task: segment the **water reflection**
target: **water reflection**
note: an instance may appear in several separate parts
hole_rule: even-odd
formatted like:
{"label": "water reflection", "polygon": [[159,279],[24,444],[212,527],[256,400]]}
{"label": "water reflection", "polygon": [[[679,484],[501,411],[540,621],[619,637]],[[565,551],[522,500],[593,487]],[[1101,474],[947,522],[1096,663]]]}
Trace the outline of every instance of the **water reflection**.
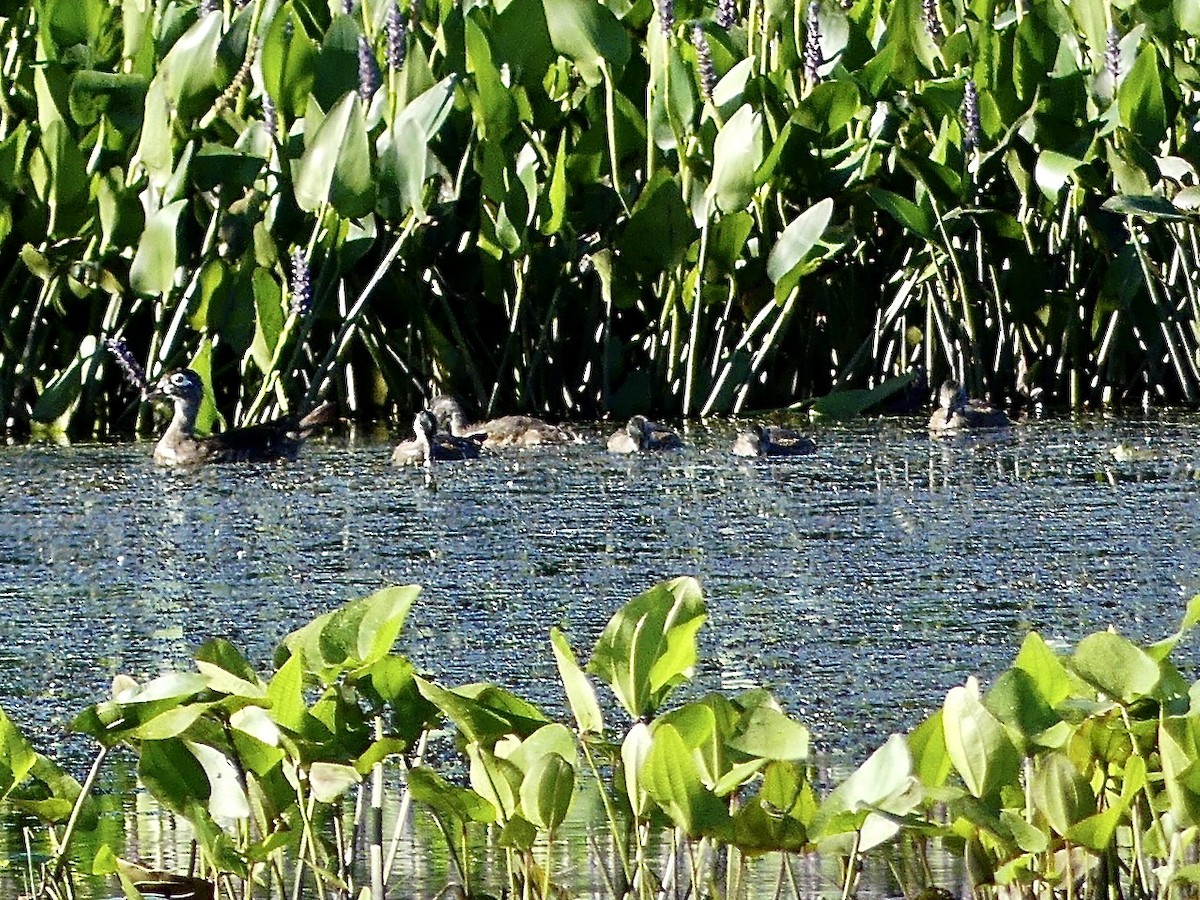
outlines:
{"label": "water reflection", "polygon": [[[561,714],[565,709],[546,635],[557,624],[584,653],[617,605],[658,579],[689,572],[703,579],[713,622],[702,634],[704,659],[692,692],[765,685],[812,726],[819,749],[861,758],[893,731],[910,727],[968,674],[998,672],[1031,627],[1063,643],[1111,622],[1138,639],[1170,631],[1197,583],[1198,489],[1194,472],[1197,418],[1164,418],[1151,421],[1074,420],[1032,423],[991,439],[929,440],[919,420],[871,422],[817,432],[819,452],[810,458],[746,460],[728,454],[733,428],[690,428],[684,452],[631,459],[601,453],[601,428],[590,432],[588,444],[442,466],[431,486],[422,471],[392,469],[385,444],[313,444],[295,464],[164,472],[151,465],[147,446],[8,447],[0,450],[0,607],[0,660],[6,671],[0,703],[33,730],[39,749],[81,757],[64,732],[71,713],[101,692],[118,670],[146,677],[182,662],[207,637],[226,636],[265,667],[271,646],[290,629],[343,601],[392,582],[426,586],[410,621],[406,649],[418,663],[446,682],[497,680]],[[1118,462],[1109,451],[1123,441],[1156,449],[1156,458]]]}

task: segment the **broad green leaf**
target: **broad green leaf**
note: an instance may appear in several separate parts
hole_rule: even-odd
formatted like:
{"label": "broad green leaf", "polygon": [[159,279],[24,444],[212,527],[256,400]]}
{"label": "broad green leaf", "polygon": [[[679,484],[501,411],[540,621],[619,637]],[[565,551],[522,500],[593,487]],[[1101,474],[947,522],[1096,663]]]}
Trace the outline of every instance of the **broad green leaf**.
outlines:
{"label": "broad green leaf", "polygon": [[638,719],[654,712],[674,687],[690,677],[696,658],[696,633],[707,617],[698,583],[694,579],[683,578],[658,585],[628,603],[613,616],[598,640],[587,669],[608,684],[632,719]]}
{"label": "broad green leaf", "polygon": [[571,803],[575,786],[574,767],[556,753],[551,752],[535,757],[526,771],[520,787],[520,807],[523,817],[540,828],[553,832],[564,821]]}
{"label": "broad green leaf", "polygon": [[653,277],[662,272],[671,270],[679,265],[698,232],[680,191],[680,186],[668,171],[660,169],[643,188],[632,210],[627,225],[617,241],[622,257],[635,271],[646,277]]}
{"label": "broad green leaf", "polygon": [[178,264],[179,220],[189,201],[182,199],[171,203],[153,213],[148,219],[130,269],[130,287],[142,296],[154,296],[166,294],[174,285]]}
{"label": "broad green leaf", "polygon": [[306,126],[304,152],[294,169],[296,201],[304,211],[316,213],[328,203],[346,218],[358,218],[370,212],[374,204],[374,182],[362,104],[356,93],[346,93],[311,133]]}
{"label": "broad green leaf", "polygon": [[1014,784],[1020,765],[1020,757],[1001,724],[979,700],[977,687],[972,680],[967,687],[955,687],[948,694],[943,706],[943,730],[950,759],[972,795],[985,800],[993,797],[1003,785]]}
{"label": "broad green leaf", "polygon": [[1200,755],[1200,742],[1198,738],[1197,719],[1193,717],[1183,718],[1165,718],[1160,722],[1158,730],[1158,744],[1162,775],[1170,814],[1180,827],[1187,828],[1200,824],[1200,767],[1196,764]]}
{"label": "broad green leaf", "polygon": [[184,741],[185,745],[202,767],[209,785],[208,810],[213,819],[223,825],[247,818],[250,814],[249,801],[241,785],[237,767],[223,751],[209,745],[193,741]]}
{"label": "broad green leaf", "polygon": [[78,403],[83,385],[83,374],[94,362],[100,347],[94,335],[86,335],[81,342],[77,354],[68,366],[54,377],[38,397],[31,414],[32,421],[60,430],[65,430],[70,416]]}
{"label": "broad green leaf", "polygon": [[602,82],[604,69],[618,74],[629,60],[631,51],[628,33],[607,6],[597,0],[543,0],[546,22],[554,50],[574,62],[586,83],[593,87]]}
{"label": "broad green leaf", "polygon": [[321,803],[332,803],[340,797],[350,788],[361,781],[361,776],[353,766],[319,761],[311,764],[309,771],[309,781],[315,798]]}
{"label": "broad green leaf", "polygon": [[472,788],[497,809],[500,822],[507,822],[517,814],[519,795],[523,774],[517,766],[507,760],[497,756],[476,742],[472,742],[465,748],[470,762],[469,773]]}
{"label": "broad green leaf", "polygon": [[724,803],[703,785],[691,753],[674,727],[665,724],[654,730],[649,750],[641,769],[641,782],[659,807],[691,838],[720,834],[728,825],[729,817]]}
{"label": "broad green leaf", "polygon": [[421,588],[412,585],[385,588],[367,597],[349,602],[336,611],[322,615],[287,636],[277,652],[276,665],[281,665],[287,654],[302,653],[308,672],[319,673],[329,682],[340,669],[354,669],[377,662],[389,652],[397,638]]}
{"label": "broad green leaf", "polygon": [[858,814],[858,846],[863,852],[890,839],[901,830],[897,819],[916,809],[923,800],[924,794],[920,781],[912,775],[912,760],[905,737],[894,735],[844,781],[834,789],[821,806],[814,829],[836,839],[841,837],[839,824],[844,821],[840,813]]}
{"label": "broad green leaf", "polygon": [[524,772],[528,772],[541,757],[552,754],[557,755],[574,768],[577,764],[577,752],[575,738],[569,729],[558,723],[552,723],[543,726],[506,752],[497,747],[497,753],[503,756]]}
{"label": "broad green leaf", "polygon": [[303,18],[296,10],[294,0],[288,0],[276,10],[264,40],[260,58],[265,87],[280,113],[289,118],[296,118],[304,115],[308,97],[312,89],[316,72],[317,44],[308,36],[303,23]]}
{"label": "broad green leaf", "polygon": [[1118,85],[1117,98],[1122,123],[1148,148],[1157,147],[1164,138],[1168,124],[1168,118],[1162,78],[1159,67],[1158,52],[1154,44],[1149,41],[1142,46],[1132,67]]}
{"label": "broad green leaf", "polygon": [[1056,200],[1062,188],[1070,182],[1074,173],[1084,164],[1082,160],[1048,149],[1039,154],[1035,169],[1035,181],[1047,199]]}
{"label": "broad green leaf", "polygon": [[490,747],[506,735],[529,736],[548,721],[537,709],[503,689],[490,685],[468,685],[451,690],[417,677],[416,683],[421,693],[455,724],[468,740]]}
{"label": "broad green leaf", "polygon": [[128,738],[145,741],[152,741],[178,737],[186,733],[210,708],[210,704],[191,703],[185,706],[179,706],[165,710],[160,714],[144,719],[142,724],[128,732]]}
{"label": "broad green leaf", "polygon": [[476,822],[487,824],[496,821],[496,810],[494,806],[473,790],[452,785],[427,766],[418,766],[409,770],[407,778],[409,789],[415,801],[428,807],[441,817],[446,817],[457,823]]}
{"label": "broad green leaf", "polygon": [[1186,218],[1179,208],[1164,197],[1152,195],[1140,196],[1119,195],[1110,198],[1102,204],[1102,208],[1115,213],[1134,216],[1151,221],[1162,219],[1168,221],[1178,221]]}
{"label": "broad green leaf", "polygon": [[865,110],[857,85],[850,78],[818,83],[797,105],[791,120],[808,130],[824,134],[829,134],[843,128]]}
{"label": "broad green leaf", "polygon": [[813,822],[817,809],[812,787],[807,781],[804,768],[794,763],[772,762],[765,767],[762,784],[757,794],[736,813],[734,820],[734,840],[739,849],[752,854],[773,851],[797,851],[807,848],[809,839],[808,828]]}
{"label": "broad green leaf", "polygon": [[603,715],[592,684],[580,666],[565,636],[557,627],[552,627],[550,634],[550,639],[557,666],[572,713],[581,734],[595,733],[600,735],[604,729]]}
{"label": "broad green leaf", "polygon": [[1059,752],[1053,752],[1042,757],[1035,769],[1030,788],[1033,803],[1053,829],[1060,835],[1065,837],[1071,828],[1096,812],[1096,799],[1089,783],[1078,771],[1066,755]]}
{"label": "broad green leaf", "polygon": [[271,714],[275,722],[287,729],[297,733],[302,731],[307,713],[303,692],[304,663],[302,653],[294,651],[286,660],[271,679],[267,689],[267,696],[271,703]]}
{"label": "broad green leaf", "polygon": [[753,756],[769,760],[802,760],[807,758],[809,753],[809,731],[805,726],[787,716],[779,710],[765,705],[759,705],[750,710],[738,725],[736,734],[729,742],[730,747]]}
{"label": "broad green leaf", "polygon": [[867,189],[867,194],[878,207],[886,212],[902,226],[926,240],[931,240],[934,236],[934,225],[932,213],[923,206],[919,206],[903,196],[880,188]]}
{"label": "broad green leaf", "polygon": [[1035,742],[1037,737],[1061,721],[1061,717],[1057,715],[1038,690],[1036,682],[1032,676],[1020,668],[1012,668],[1001,675],[985,698],[985,705],[998,719],[1017,733],[1022,741]]}
{"label": "broad green leaf", "polygon": [[35,193],[50,210],[50,234],[56,235],[67,229],[75,229],[87,210],[88,190],[89,185],[85,162],[79,147],[63,120],[55,119],[45,126],[36,150],[30,162],[30,177]]}
{"label": "broad green leaf", "polygon": [[833,199],[827,198],[820,201],[795,218],[781,233],[772,247],[767,262],[767,273],[773,284],[777,284],[800,267],[825,233],[833,212]]}
{"label": "broad green leaf", "polygon": [[1161,672],[1159,664],[1147,654],[1127,639],[1114,633],[1105,631],[1092,634],[1080,641],[1072,657],[1072,666],[1077,674],[1109,698],[1127,704],[1150,694],[1159,683]]}
{"label": "broad green leaf", "polygon": [[498,143],[503,141],[515,125],[517,112],[511,91],[505,85],[500,72],[493,60],[491,48],[484,30],[476,23],[474,16],[469,16],[465,24],[467,71],[473,75],[473,91],[468,91],[475,111],[475,125],[479,130],[481,139]]}
{"label": "broad green leaf", "polygon": [[942,720],[942,712],[937,710],[908,734],[908,743],[914,775],[919,778],[926,788],[939,788],[944,784],[952,769],[952,764],[946,746]]}
{"label": "broad green leaf", "polygon": [[255,269],[252,277],[253,291],[255,303],[255,333],[250,348],[250,353],[259,371],[265,374],[270,372],[274,354],[283,331],[285,320],[285,312],[282,287],[270,270],[260,267]]}
{"label": "broad green leaf", "polygon": [[[713,174],[705,195],[721,212],[732,213],[746,208],[755,190],[755,173],[763,159],[763,118],[748,104],[744,104],[724,125],[717,134],[713,148]],[[833,201],[827,201],[831,210]]]}
{"label": "broad green leaf", "polygon": [[878,406],[891,397],[908,387],[917,377],[915,370],[901,375],[890,378],[871,389],[859,389],[839,390],[819,398],[808,405],[810,415],[816,418],[843,419],[854,418]]}
{"label": "broad green leaf", "polygon": [[170,810],[183,815],[190,814],[193,804],[206,802],[210,795],[210,783],[201,764],[197,758],[180,739],[148,742],[142,746],[138,755],[138,777],[158,802]]}
{"label": "broad green leaf", "polygon": [[186,118],[194,118],[207,110],[217,93],[217,52],[222,35],[223,17],[220,12],[211,12],[201,16],[175,44],[160,63],[156,79],[163,79],[167,102]]}
{"label": "broad green leaf", "polygon": [[1014,663],[1014,668],[1020,669],[1030,676],[1039,694],[1053,707],[1067,698],[1071,690],[1070,678],[1062,663],[1037,632],[1030,632],[1025,639]]}
{"label": "broad green leaf", "polygon": [[410,209],[415,209],[420,217],[425,214],[423,193],[425,181],[433,170],[429,144],[453,107],[453,99],[458,77],[452,74],[427,90],[406,106],[389,128],[381,133],[376,144],[379,161],[379,178],[384,197],[395,205],[388,211],[396,218],[401,218]]}
{"label": "broad green leaf", "polygon": [[651,809],[651,798],[642,772],[652,744],[652,739],[649,727],[641,722],[636,722],[629,731],[622,743],[620,753],[625,782],[625,790],[634,818],[645,818]]}
{"label": "broad green leaf", "polygon": [[37,755],[29,742],[4,711],[0,708],[0,799],[4,799],[8,794],[28,776],[36,761]]}

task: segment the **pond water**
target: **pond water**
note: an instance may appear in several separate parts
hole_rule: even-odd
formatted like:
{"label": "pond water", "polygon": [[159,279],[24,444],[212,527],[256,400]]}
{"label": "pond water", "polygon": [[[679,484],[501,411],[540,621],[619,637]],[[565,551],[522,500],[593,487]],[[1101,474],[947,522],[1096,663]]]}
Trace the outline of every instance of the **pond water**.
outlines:
{"label": "pond water", "polygon": [[[986,678],[1005,668],[1030,628],[1062,646],[1109,623],[1138,640],[1172,631],[1188,597],[1200,590],[1200,483],[1195,478],[1200,418],[1164,415],[1134,420],[1046,420],[1016,427],[1007,437],[932,441],[917,420],[878,420],[816,430],[819,453],[795,460],[745,461],[728,454],[733,426],[692,427],[683,452],[631,460],[607,455],[597,426],[584,445],[441,465],[431,486],[420,471],[393,469],[383,440],[313,442],[293,464],[164,471],[151,464],[149,444],[0,447],[0,703],[45,752],[79,762],[88,750],[64,736],[71,715],[101,694],[117,671],[145,677],[188,662],[191,651],[209,637],[225,636],[267,669],[270,649],[285,633],[342,602],[397,582],[425,586],[401,643],[404,651],[442,683],[494,680],[566,717],[547,635],[551,625],[563,626],[582,659],[617,606],[660,579],[687,573],[701,578],[711,613],[693,692],[764,685],[811,728],[817,748],[846,763],[862,758],[894,731],[910,728],[971,673]],[[1117,463],[1109,451],[1122,440],[1149,449],[1152,459]]]}

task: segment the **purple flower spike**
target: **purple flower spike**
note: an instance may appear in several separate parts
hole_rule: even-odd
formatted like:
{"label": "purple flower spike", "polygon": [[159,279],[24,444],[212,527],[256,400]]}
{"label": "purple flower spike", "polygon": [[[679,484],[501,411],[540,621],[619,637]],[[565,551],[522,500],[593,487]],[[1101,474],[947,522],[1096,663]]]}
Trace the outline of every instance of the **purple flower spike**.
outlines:
{"label": "purple flower spike", "polygon": [[276,134],[277,124],[277,111],[274,103],[269,94],[264,91],[262,98],[262,105],[264,124],[268,132],[273,136]]}
{"label": "purple flower spike", "polygon": [[668,37],[673,33],[675,24],[674,0],[658,0],[658,10],[663,31]]}
{"label": "purple flower spike", "polygon": [[938,0],[922,0],[922,5],[926,29],[930,36],[936,39],[941,37],[944,34],[939,13]]}
{"label": "purple flower spike", "polygon": [[691,37],[697,56],[697,64],[700,77],[701,90],[705,100],[710,101],[717,81],[709,44],[703,29],[699,23],[693,23]]}
{"label": "purple flower spike", "polygon": [[391,0],[388,7],[386,22],[387,50],[387,63],[390,71],[399,71],[403,65],[406,54],[406,29],[397,0]]}
{"label": "purple flower spike", "polygon": [[365,35],[359,35],[358,42],[359,72],[359,94],[365,104],[369,104],[379,85],[379,77],[373,50]]}
{"label": "purple flower spike", "polygon": [[122,370],[127,380],[145,396],[150,390],[150,385],[146,377],[145,372],[122,338],[109,338],[104,341],[105,348],[111,353]]}
{"label": "purple flower spike", "polygon": [[975,82],[971,79],[967,79],[964,86],[964,95],[962,105],[962,114],[965,127],[964,138],[964,149],[969,151],[979,146],[980,134],[980,118],[977,88]]}
{"label": "purple flower spike", "polygon": [[1115,84],[1120,74],[1120,42],[1121,36],[1115,27],[1107,31],[1106,42],[1105,65]]}
{"label": "purple flower spike", "polygon": [[718,5],[716,15],[716,22],[722,28],[727,30],[733,26],[737,20],[737,4],[736,0],[718,0]]}
{"label": "purple flower spike", "polygon": [[311,310],[313,298],[312,293],[311,275],[307,259],[303,250],[298,248],[291,253],[292,282],[291,289],[292,295],[290,308],[292,313],[299,317],[303,317]]}
{"label": "purple flower spike", "polygon": [[809,84],[814,84],[820,80],[819,69],[824,63],[821,47],[821,35],[819,13],[820,9],[818,1],[814,0],[808,6],[806,18],[806,34],[804,52],[804,75]]}

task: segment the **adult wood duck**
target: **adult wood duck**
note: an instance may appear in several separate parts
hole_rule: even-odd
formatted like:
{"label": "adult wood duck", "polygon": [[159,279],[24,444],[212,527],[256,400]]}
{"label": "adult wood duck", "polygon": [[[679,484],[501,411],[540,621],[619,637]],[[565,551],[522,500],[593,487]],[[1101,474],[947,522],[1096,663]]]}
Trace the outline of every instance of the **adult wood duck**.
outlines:
{"label": "adult wood duck", "polygon": [[171,371],[163,375],[148,396],[148,400],[172,403],[174,410],[172,420],[154,450],[154,462],[168,466],[186,466],[217,462],[251,462],[294,458],[304,440],[318,427],[331,423],[335,418],[335,405],[326,401],[301,419],[286,417],[261,424],[234,429],[208,437],[197,437],[193,431],[203,394],[203,384],[197,372],[186,368]]}
{"label": "adult wood duck", "polygon": [[475,424],[469,424],[460,403],[452,396],[441,396],[436,398],[430,408],[436,417],[440,426],[447,429],[456,437],[465,438],[483,436],[482,444],[484,448],[507,447],[527,447],[549,444],[571,443],[577,440],[576,436],[566,429],[533,417],[522,415],[508,415],[491,419]]}
{"label": "adult wood duck", "polygon": [[794,430],[776,426],[765,426],[756,423],[747,431],[740,432],[733,443],[732,452],[736,455],[748,457],[769,456],[795,456],[815,453],[816,445],[813,440]]}
{"label": "adult wood duck", "polygon": [[419,411],[414,420],[414,438],[396,445],[392,455],[392,464],[397,465],[428,465],[435,461],[450,461],[478,458],[483,436],[461,437],[439,431],[437,417],[428,409]]}
{"label": "adult wood duck", "polygon": [[1004,412],[980,400],[970,399],[961,384],[955,380],[949,378],[941,386],[938,396],[938,408],[933,412],[928,426],[931,433],[938,435],[954,434],[968,431],[1006,428],[1011,423]]}
{"label": "adult wood duck", "polygon": [[683,442],[676,433],[647,419],[641,415],[635,415],[628,422],[625,428],[613,433],[608,440],[607,447],[610,452],[619,453],[639,453],[645,451],[655,451],[677,449],[683,446]]}

